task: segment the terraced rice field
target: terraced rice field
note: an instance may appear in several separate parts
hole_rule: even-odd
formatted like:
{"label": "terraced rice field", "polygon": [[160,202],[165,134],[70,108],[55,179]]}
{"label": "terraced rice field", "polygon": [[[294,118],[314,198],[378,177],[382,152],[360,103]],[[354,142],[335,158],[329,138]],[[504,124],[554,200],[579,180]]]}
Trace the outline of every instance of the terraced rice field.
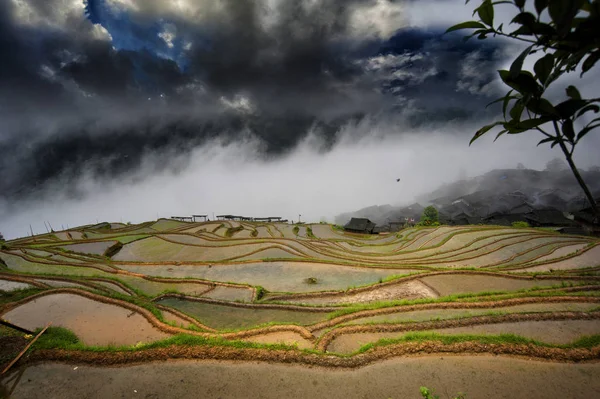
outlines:
{"label": "terraced rice field", "polygon": [[[89,363],[101,365],[176,358],[249,361],[256,359],[275,364],[286,362],[333,368],[380,367],[392,361],[395,369],[415,355],[459,355],[454,373],[464,382],[465,389],[477,389],[467,383],[472,354],[501,356],[507,362],[514,353],[527,358],[519,363],[525,373],[540,370],[538,359],[550,360],[566,370],[577,370],[567,361],[590,362],[600,359],[600,241],[591,237],[560,235],[541,230],[487,226],[412,228],[393,234],[365,236],[344,232],[326,224],[294,225],[279,223],[227,222],[189,223],[163,219],[137,225],[103,224],[6,242],[0,254],[0,317],[27,330],[37,330],[52,322],[52,326],[14,367],[24,369],[31,363],[45,360]],[[123,247],[109,258],[104,254],[119,241]],[[592,384],[592,375],[579,378]]]}
{"label": "terraced rice field", "polygon": [[150,342],[166,338],[167,334],[155,328],[145,319],[141,315],[118,306],[107,304],[80,296],[71,294],[53,294],[36,298],[17,308],[4,314],[3,318],[12,323],[32,330],[42,327],[51,322],[56,326],[68,328],[76,334],[85,344],[106,346],[111,345],[133,345],[139,342]]}

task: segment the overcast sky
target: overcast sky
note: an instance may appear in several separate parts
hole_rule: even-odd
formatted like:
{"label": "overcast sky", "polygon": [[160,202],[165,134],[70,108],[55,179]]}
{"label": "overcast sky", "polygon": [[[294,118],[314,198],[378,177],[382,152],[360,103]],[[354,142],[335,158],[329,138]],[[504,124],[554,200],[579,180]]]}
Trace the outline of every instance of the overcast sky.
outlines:
{"label": "overcast sky", "polygon": [[[45,232],[43,221],[49,221],[55,229],[101,221],[142,221],[175,215],[232,213],[250,216],[279,216],[310,221],[332,220],[335,214],[377,204],[410,203],[415,196],[457,178],[462,169],[471,177],[497,167],[515,167],[518,162],[539,170],[558,153],[535,145],[539,139],[535,134],[507,137],[493,144],[490,136],[468,147],[473,131],[497,117],[497,108],[484,109],[486,103],[504,94],[495,70],[508,67],[521,47],[498,39],[463,42],[464,33],[442,34],[448,26],[470,19],[477,0],[466,6],[463,0],[86,0],[5,0],[0,2],[0,230],[8,238],[27,234],[30,223],[36,233]],[[598,138],[588,134],[588,144],[577,150],[576,158],[582,168],[598,163]],[[597,91],[598,72],[591,71],[581,91]],[[497,20],[510,21],[510,9],[497,11]]]}

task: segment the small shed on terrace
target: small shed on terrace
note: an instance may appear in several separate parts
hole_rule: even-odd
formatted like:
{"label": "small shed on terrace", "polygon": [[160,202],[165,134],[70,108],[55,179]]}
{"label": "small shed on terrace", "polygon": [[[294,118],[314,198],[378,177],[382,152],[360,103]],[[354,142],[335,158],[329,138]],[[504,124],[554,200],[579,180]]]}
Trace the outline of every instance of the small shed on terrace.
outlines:
{"label": "small shed on terrace", "polygon": [[366,218],[351,218],[351,220],[344,226],[344,230],[357,233],[372,234],[376,225],[376,224],[372,222]]}

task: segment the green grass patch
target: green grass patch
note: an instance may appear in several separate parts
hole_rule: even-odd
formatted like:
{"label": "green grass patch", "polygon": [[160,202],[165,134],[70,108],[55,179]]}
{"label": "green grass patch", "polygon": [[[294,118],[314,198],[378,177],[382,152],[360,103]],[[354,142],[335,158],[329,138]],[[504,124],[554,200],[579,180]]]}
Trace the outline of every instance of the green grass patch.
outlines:
{"label": "green grass patch", "polygon": [[27,288],[9,291],[0,291],[0,306],[10,303],[17,302],[24,299],[28,297],[40,293],[46,289],[35,287],[37,288]]}
{"label": "green grass patch", "polygon": [[401,337],[392,339],[382,339],[374,343],[369,343],[363,346],[355,352],[346,356],[353,356],[367,351],[377,347],[414,342],[437,341],[447,345],[466,342],[472,342],[489,345],[499,345],[503,344],[518,345],[533,345],[545,347],[553,347],[566,349],[575,348],[589,349],[597,346],[600,342],[600,335],[596,335],[583,337],[569,344],[551,344],[513,334],[487,335],[462,334],[452,335],[444,335],[433,332],[409,332]]}
{"label": "green grass patch", "polygon": [[152,235],[146,234],[135,234],[133,235],[129,235],[114,237],[113,239],[117,240],[123,244],[127,244],[136,241],[150,237]]}
{"label": "green grass patch", "polygon": [[240,226],[233,228],[235,227],[231,227],[227,229],[225,233],[225,237],[231,238],[234,234],[243,230],[244,228],[241,224]]}
{"label": "green grass patch", "polygon": [[534,227],[535,231],[536,230],[542,231],[555,234],[557,235],[560,235],[561,233],[555,229],[554,228],[542,227]]}
{"label": "green grass patch", "polygon": [[255,287],[256,291],[256,296],[255,300],[257,301],[263,298],[267,291],[264,287],[260,286],[257,286]]}
{"label": "green grass patch", "polygon": [[[60,327],[49,327],[44,334],[42,334],[32,347],[35,349],[80,349],[84,346],[76,335],[68,329]],[[35,333],[39,333],[42,329],[37,329]]]}
{"label": "green grass patch", "polygon": [[222,228],[226,226],[222,223],[221,224],[215,227],[212,231],[212,233],[217,233],[215,232]]}
{"label": "green grass patch", "polygon": [[[210,346],[231,347],[243,349],[254,348],[261,348],[273,350],[298,350],[297,345],[273,344],[263,344],[233,340],[228,340],[217,337],[202,337],[186,334],[179,334],[166,339],[145,344],[139,344],[127,346],[88,346],[81,342],[79,338],[70,330],[60,327],[51,327],[33,344],[33,350],[48,349],[76,350],[96,352],[132,352],[136,351],[174,346]],[[36,333],[42,330],[39,328]]]}
{"label": "green grass patch", "polygon": [[600,345],[600,335],[592,335],[590,336],[583,336],[578,339],[572,343],[571,342],[571,347],[578,348],[590,348],[595,347]]}
{"label": "green grass patch", "polygon": [[[473,302],[502,300],[525,297],[540,297],[563,296],[578,296],[574,293],[557,291],[553,292],[536,292],[539,291],[546,291],[553,288],[563,288],[562,284],[557,286],[535,287],[512,292],[500,291],[494,291],[457,294],[436,298],[413,299],[413,300],[404,299],[388,301],[380,301],[368,303],[342,305],[339,310],[329,314],[328,318],[330,319],[364,310],[372,310],[384,308],[422,304],[426,304],[452,302]],[[581,296],[593,296],[593,293],[586,293]]]}
{"label": "green grass patch", "polygon": [[[297,345],[255,343],[236,340],[228,340],[218,337],[202,337],[186,334],[179,334],[156,342],[126,346],[88,346],[81,342],[75,334],[67,329],[59,327],[50,327],[34,344],[32,350],[51,349],[74,350],[97,352],[131,352],[175,346],[192,346],[229,347],[243,349],[298,350],[307,353],[323,355],[323,353],[310,349],[299,350]],[[399,338],[393,339],[382,339],[374,343],[370,343],[363,346],[354,353],[346,355],[331,353],[327,353],[327,356],[351,357],[368,351],[374,348],[402,343],[436,341],[446,345],[467,342],[472,342],[489,345],[509,344],[514,345],[532,345],[544,347],[592,349],[600,344],[600,335],[595,335],[583,337],[569,344],[551,344],[513,334],[489,335],[476,335],[470,334],[444,335],[431,332],[410,332]]]}
{"label": "green grass patch", "polygon": [[[136,296],[125,295],[115,291],[105,292],[96,291],[92,288],[82,286],[77,288],[94,294],[112,298],[133,304],[148,310],[160,320],[164,321],[163,316],[160,310],[156,308],[151,300],[152,297],[148,296],[143,292],[120,280],[111,276],[101,275],[103,279],[109,280],[121,283],[132,291],[138,295]],[[27,288],[25,289],[9,291],[9,292],[0,291],[0,305],[15,302],[46,290],[41,288]],[[75,282],[79,280],[72,278],[66,278],[61,275],[45,274],[35,274],[28,277],[44,278],[45,277],[58,277]],[[88,281],[88,279],[80,279],[83,281]]]}

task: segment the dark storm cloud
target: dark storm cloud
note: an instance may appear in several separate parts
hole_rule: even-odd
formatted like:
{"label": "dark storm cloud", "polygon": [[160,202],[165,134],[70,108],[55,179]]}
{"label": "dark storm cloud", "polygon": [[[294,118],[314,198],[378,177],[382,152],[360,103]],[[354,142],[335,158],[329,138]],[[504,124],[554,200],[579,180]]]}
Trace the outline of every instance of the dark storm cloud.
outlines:
{"label": "dark storm cloud", "polygon": [[[266,156],[285,154],[310,132],[324,137],[325,150],[333,145],[340,127],[372,114],[404,115],[407,123],[415,125],[478,117],[468,109],[495,94],[490,84],[501,55],[497,47],[463,43],[460,36],[407,28],[398,16],[397,33],[391,37],[370,32],[382,21],[356,17],[387,2],[366,0],[283,1],[269,21],[264,18],[267,1],[234,1],[206,2],[207,13],[195,16],[165,8],[165,2],[154,1],[138,2],[138,9],[118,8],[101,1],[88,1],[87,19],[82,6],[61,9],[65,1],[27,0],[27,4],[39,18],[37,22],[23,21],[13,1],[0,3],[0,53],[5,61],[0,64],[0,169],[11,172],[0,183],[0,196],[25,196],[58,180],[67,185],[85,171],[97,178],[109,179],[139,168],[146,153],[185,153],[214,137],[233,142],[249,134],[259,138]],[[167,156],[158,166],[169,168]]]}

